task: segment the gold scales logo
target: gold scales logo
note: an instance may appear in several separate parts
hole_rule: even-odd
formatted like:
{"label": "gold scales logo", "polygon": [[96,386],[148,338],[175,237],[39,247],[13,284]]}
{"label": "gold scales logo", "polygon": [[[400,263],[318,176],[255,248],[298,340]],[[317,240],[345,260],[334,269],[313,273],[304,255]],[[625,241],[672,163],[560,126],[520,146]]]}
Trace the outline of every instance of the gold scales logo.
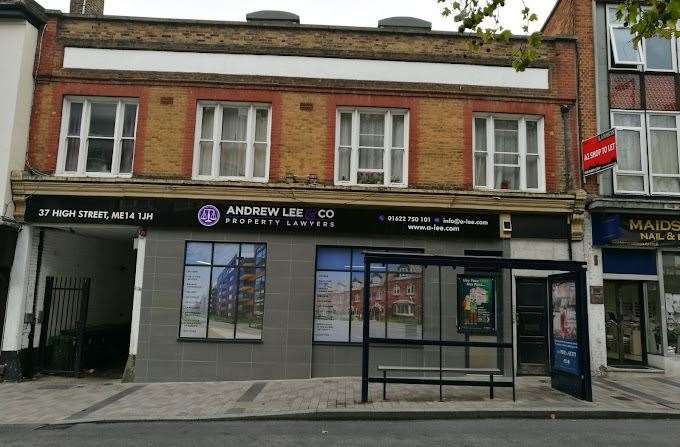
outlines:
{"label": "gold scales logo", "polygon": [[628,230],[639,234],[640,242],[671,242],[680,241],[680,219],[645,219],[631,218],[628,222]]}

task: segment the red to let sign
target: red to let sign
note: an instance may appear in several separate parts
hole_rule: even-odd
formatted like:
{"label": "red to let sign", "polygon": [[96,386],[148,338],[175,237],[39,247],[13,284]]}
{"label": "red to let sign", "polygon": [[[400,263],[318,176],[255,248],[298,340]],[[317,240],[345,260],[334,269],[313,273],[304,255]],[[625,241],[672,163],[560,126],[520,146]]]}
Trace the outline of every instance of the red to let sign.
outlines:
{"label": "red to let sign", "polygon": [[592,175],[613,167],[617,162],[616,133],[614,128],[608,131],[583,141],[582,146],[582,165],[584,176]]}

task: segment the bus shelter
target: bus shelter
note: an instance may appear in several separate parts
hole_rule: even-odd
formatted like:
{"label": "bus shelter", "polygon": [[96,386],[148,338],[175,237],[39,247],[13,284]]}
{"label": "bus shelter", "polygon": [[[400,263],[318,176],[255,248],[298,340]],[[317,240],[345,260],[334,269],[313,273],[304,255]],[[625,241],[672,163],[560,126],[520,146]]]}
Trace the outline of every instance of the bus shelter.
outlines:
{"label": "bus shelter", "polygon": [[551,383],[553,388],[583,400],[592,401],[589,346],[585,263],[572,261],[516,259],[491,257],[431,255],[427,254],[368,251],[364,253],[363,301],[360,306],[363,332],[362,348],[362,402],[369,402],[369,383],[381,383],[385,394],[388,384],[439,385],[441,399],[443,386],[489,386],[492,399],[494,387],[511,387],[515,401],[516,367],[515,289],[513,283],[516,272],[547,276],[547,330]]}

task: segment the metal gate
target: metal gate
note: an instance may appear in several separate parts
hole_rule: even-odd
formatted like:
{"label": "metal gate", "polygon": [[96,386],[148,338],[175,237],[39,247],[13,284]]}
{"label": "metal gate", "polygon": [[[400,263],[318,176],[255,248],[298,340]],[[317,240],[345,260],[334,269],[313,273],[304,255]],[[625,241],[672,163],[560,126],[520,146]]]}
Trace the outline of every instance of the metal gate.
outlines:
{"label": "metal gate", "polygon": [[86,324],[90,287],[90,278],[46,277],[46,283],[44,301],[44,308],[40,341],[40,362],[42,372],[48,374],[79,375]]}

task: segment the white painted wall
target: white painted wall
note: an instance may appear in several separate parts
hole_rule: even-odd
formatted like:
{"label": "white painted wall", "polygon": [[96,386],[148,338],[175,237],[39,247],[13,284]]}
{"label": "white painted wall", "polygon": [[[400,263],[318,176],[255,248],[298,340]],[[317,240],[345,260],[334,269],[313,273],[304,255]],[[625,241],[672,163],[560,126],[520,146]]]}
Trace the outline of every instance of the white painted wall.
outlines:
{"label": "white painted wall", "polygon": [[9,175],[12,170],[20,170],[24,167],[32,102],[34,84],[33,79],[33,74],[35,55],[39,31],[29,23],[23,20],[0,19],[0,174],[0,216],[13,217],[13,208]]}
{"label": "white painted wall", "polygon": [[593,375],[599,374],[605,369],[607,364],[605,314],[605,308],[604,304],[592,304],[590,294],[590,286],[603,286],[602,250],[598,247],[592,245],[592,221],[589,214],[586,214],[584,221],[584,238],[582,242],[574,245],[574,253],[578,258],[587,262],[588,296],[588,311],[591,361],[591,371]]}
{"label": "white painted wall", "polygon": [[136,257],[133,302],[132,309],[129,354],[136,357],[138,345],[139,331],[141,312],[141,306],[144,270],[144,263],[146,252],[146,237],[140,235],[136,240]]}
{"label": "white painted wall", "polygon": [[547,90],[549,86],[548,69],[529,68],[523,72],[517,72],[511,67],[500,67],[477,65],[334,58],[287,56],[182,52],[139,50],[124,50],[66,47],[64,59],[64,68],[103,70],[220,74],[225,75],[294,77],[304,78],[419,83],[536,89]]}
{"label": "white painted wall", "polygon": [[26,299],[30,285],[28,279],[31,261],[31,254],[35,252],[33,244],[33,226],[24,226],[18,235],[14,259],[11,271],[7,300],[1,351],[19,351],[24,344],[28,326],[24,324],[24,315],[26,311]]}

